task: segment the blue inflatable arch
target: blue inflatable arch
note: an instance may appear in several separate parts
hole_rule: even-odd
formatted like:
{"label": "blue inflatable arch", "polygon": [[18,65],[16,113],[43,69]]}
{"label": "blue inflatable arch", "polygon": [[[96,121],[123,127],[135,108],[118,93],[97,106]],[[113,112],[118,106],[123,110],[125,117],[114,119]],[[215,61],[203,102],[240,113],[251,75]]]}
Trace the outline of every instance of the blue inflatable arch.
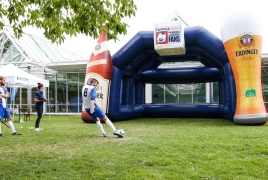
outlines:
{"label": "blue inflatable arch", "polygon": [[[112,121],[117,121],[144,117],[183,118],[224,118],[232,121],[235,111],[236,95],[234,78],[228,58],[221,40],[202,27],[196,27],[188,28],[184,31],[186,54],[173,56],[159,56],[154,49],[154,31],[149,31],[139,32],[112,57],[113,62],[112,77],[111,81],[108,116]],[[219,86],[219,103],[215,104],[193,103],[189,103],[145,104],[145,83],[170,84],[205,83],[206,82],[218,82]],[[164,62],[184,62],[186,61],[198,61],[205,65],[205,67],[177,68],[157,68]]]}

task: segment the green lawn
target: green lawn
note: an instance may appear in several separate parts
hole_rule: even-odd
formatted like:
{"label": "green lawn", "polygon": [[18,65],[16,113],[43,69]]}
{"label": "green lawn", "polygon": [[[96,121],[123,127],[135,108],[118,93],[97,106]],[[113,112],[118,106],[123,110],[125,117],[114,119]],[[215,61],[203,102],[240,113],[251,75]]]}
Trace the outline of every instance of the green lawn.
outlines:
{"label": "green lawn", "polygon": [[185,179],[223,180],[227,179],[234,180],[245,180],[268,179],[268,154],[267,125],[259,126],[246,126],[236,125],[232,122],[224,119],[162,119],[137,119],[113,123],[117,129],[125,129],[125,138],[116,138],[106,124],[103,125],[108,135],[107,139],[102,137],[95,123],[84,123],[79,116],[50,116],[44,116],[41,122],[41,126],[45,130],[38,132],[33,131],[36,116],[32,116],[30,122],[18,123],[16,118],[15,126],[17,131],[22,132],[23,136],[12,136],[10,130],[2,124],[2,130],[5,136],[0,139],[1,144],[0,159],[0,180],[58,179],[63,180],[98,179],[102,180],[157,179],[161,180],[166,179],[178,180]]}

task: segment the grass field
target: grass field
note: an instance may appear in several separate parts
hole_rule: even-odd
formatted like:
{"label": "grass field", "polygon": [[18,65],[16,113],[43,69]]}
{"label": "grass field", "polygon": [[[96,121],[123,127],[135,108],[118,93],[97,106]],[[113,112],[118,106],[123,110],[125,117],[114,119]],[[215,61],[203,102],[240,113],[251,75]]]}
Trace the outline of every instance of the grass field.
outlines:
{"label": "grass field", "polygon": [[0,156],[0,180],[58,179],[65,180],[95,179],[106,180],[130,180],[157,179],[162,180],[166,179],[183,180],[187,179],[222,180],[228,179],[233,180],[245,180],[268,179],[268,154],[267,125],[259,126],[247,126],[235,125],[233,122],[223,119],[137,119],[113,123],[117,129],[123,128],[126,134],[124,138],[116,138],[106,124],[103,125],[109,137],[103,138],[95,123],[84,123],[79,116],[50,116],[44,116],[41,121],[41,126],[44,130],[37,133],[33,129],[36,117],[31,117],[31,122],[19,123],[15,122],[16,130],[24,134],[20,136],[12,136],[10,130],[2,124],[2,131],[5,136],[0,138],[1,147]]}

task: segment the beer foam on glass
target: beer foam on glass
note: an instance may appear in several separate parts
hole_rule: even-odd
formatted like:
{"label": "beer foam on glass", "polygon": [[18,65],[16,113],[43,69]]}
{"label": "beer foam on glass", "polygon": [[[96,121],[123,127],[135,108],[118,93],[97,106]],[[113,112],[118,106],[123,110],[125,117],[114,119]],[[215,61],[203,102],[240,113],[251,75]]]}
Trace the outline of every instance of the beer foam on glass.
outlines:
{"label": "beer foam on glass", "polygon": [[229,59],[234,76],[236,88],[236,109],[233,121],[238,124],[264,124],[267,120],[267,115],[266,110],[263,99],[261,81],[261,63],[262,45],[262,41],[261,24],[257,15],[253,13],[249,12],[240,12],[232,13],[224,19],[221,25],[221,35],[224,45],[227,54]]}

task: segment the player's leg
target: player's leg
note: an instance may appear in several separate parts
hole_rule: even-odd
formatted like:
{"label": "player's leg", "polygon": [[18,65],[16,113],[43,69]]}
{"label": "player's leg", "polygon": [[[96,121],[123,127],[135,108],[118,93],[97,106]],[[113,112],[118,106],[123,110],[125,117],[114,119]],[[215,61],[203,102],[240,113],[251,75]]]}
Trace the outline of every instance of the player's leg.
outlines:
{"label": "player's leg", "polygon": [[16,131],[13,123],[11,118],[9,110],[7,108],[3,108],[3,118],[6,118],[7,120],[7,122],[12,133],[12,135],[21,135],[21,133],[17,132]]}
{"label": "player's leg", "polygon": [[37,118],[35,124],[35,129],[33,130],[37,131],[40,131],[42,129],[39,127],[43,112],[43,107],[36,107],[37,114]]}
{"label": "player's leg", "polygon": [[105,137],[107,136],[105,131],[104,130],[104,129],[101,123],[99,118],[96,116],[95,112],[91,113],[90,114],[90,109],[85,109],[88,114],[95,120],[97,126],[101,132],[104,138]]}
{"label": "player's leg", "polygon": [[102,110],[103,109],[101,109],[97,107],[96,109],[95,107],[95,112],[97,116],[103,120],[112,130],[115,136],[116,135],[119,137],[123,137],[123,135],[122,135],[118,132],[113,124],[105,114]]}
{"label": "player's leg", "polygon": [[113,124],[105,114],[103,118],[102,116],[103,121],[111,128],[113,132],[117,130],[116,129],[114,125]]}
{"label": "player's leg", "polygon": [[102,110],[101,108],[100,110],[100,108],[96,106],[94,110],[95,113],[97,117],[103,120],[104,120],[104,122],[113,130],[111,131],[116,131],[116,129],[113,124],[108,118]]}
{"label": "player's leg", "polygon": [[118,137],[122,137],[125,135],[120,134],[116,129],[113,124],[106,115],[105,117],[104,115],[103,121],[104,119],[104,121],[113,131],[114,135],[117,135]]}
{"label": "player's leg", "polygon": [[107,136],[106,132],[105,132],[103,127],[99,118],[98,117],[96,123],[101,132],[102,132],[104,138],[105,137]]}
{"label": "player's leg", "polygon": [[[3,112],[3,108],[1,106],[0,108],[0,121],[2,121],[3,120],[2,116]],[[0,136],[2,137],[3,136],[1,126],[2,123],[0,122]]]}
{"label": "player's leg", "polygon": [[[0,137],[2,137],[3,136],[1,126],[2,123],[0,122]],[[0,120],[1,121],[1,118]]]}

